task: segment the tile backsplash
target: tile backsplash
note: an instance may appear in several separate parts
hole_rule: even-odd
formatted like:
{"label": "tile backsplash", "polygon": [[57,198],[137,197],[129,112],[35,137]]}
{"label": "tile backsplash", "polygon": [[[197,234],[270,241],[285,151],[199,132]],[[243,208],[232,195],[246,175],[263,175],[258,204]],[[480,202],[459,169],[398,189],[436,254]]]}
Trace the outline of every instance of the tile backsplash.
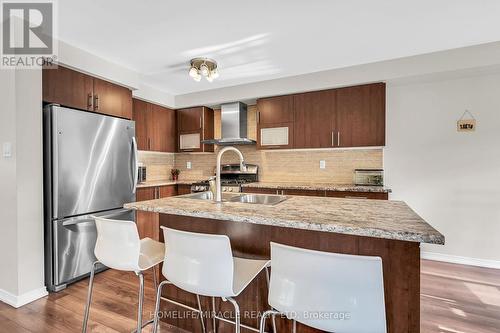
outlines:
{"label": "tile backsplash", "polygon": [[[363,168],[383,168],[383,148],[365,149],[330,149],[292,150],[257,150],[255,146],[239,146],[247,163],[259,165],[259,180],[265,182],[306,182],[348,184],[353,183],[354,169]],[[170,179],[170,169],[174,167],[181,170],[179,179],[198,180],[203,180],[213,175],[216,161],[216,153],[187,153],[169,154],[140,151],[139,160],[147,166],[148,180],[159,180]],[[256,139],[256,107],[248,105],[248,134],[250,138]],[[239,163],[237,155],[232,152],[227,152],[223,158],[223,163]],[[215,110],[215,137],[220,139],[220,110]],[[320,170],[320,161],[325,161],[325,168]],[[191,169],[187,169],[187,162],[191,162]]]}
{"label": "tile backsplash", "polygon": [[171,178],[170,171],[174,166],[175,154],[171,153],[161,153],[145,151],[139,151],[138,158],[139,156],[139,162],[145,165],[147,169],[147,181],[153,181],[166,180]]}
{"label": "tile backsplash", "polygon": [[[307,182],[347,184],[353,183],[354,169],[361,168],[382,168],[383,162],[383,149],[345,149],[311,150],[265,151],[257,150],[255,146],[240,146],[239,148],[242,152],[247,163],[259,165],[259,180],[265,182]],[[191,153],[175,154],[175,167],[181,170],[180,179],[205,179],[213,175],[216,161],[216,153],[197,154]],[[223,157],[222,163],[238,163],[239,159],[235,153],[227,152]],[[325,161],[325,169],[320,169],[320,160]],[[192,169],[186,169],[187,162],[191,162]]]}

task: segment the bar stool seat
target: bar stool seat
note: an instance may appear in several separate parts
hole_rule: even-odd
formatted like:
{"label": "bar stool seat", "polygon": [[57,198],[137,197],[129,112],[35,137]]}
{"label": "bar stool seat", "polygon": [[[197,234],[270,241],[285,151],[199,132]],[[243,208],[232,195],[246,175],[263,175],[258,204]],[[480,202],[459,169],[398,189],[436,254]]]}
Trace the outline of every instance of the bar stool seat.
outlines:
{"label": "bar stool seat", "polygon": [[274,310],[266,311],[261,318],[260,332],[264,331],[266,317],[282,314],[293,320],[293,333],[296,329],[296,322],[327,332],[358,333],[387,333],[385,311],[382,261],[381,257],[341,254],[317,251],[288,246],[271,242],[271,256],[272,270],[268,301]]}
{"label": "bar stool seat", "polygon": [[[157,296],[153,332],[157,331],[159,306],[161,300],[170,301],[161,296],[163,285],[171,284],[187,292],[212,298],[214,332],[217,319],[234,324],[236,333],[240,332],[241,326],[258,332],[258,329],[241,324],[239,305],[233,297],[238,296],[263,270],[267,270],[270,264],[270,260],[258,260],[233,257],[229,238],[225,235],[203,234],[176,230],[162,226],[166,247],[164,263],[162,273],[167,280],[159,284]],[[220,297],[224,301],[229,301],[235,307],[235,321],[216,316],[215,305],[215,297]],[[202,315],[201,307],[199,307],[197,311]]]}
{"label": "bar stool seat", "polygon": [[150,238],[144,238],[140,240],[140,251],[138,267],[139,267],[141,271],[145,271],[157,265],[163,261],[164,257],[165,247],[164,243],[159,242],[154,240]]}
{"label": "bar stool seat", "polygon": [[[241,258],[237,257],[233,257],[234,272],[233,289],[234,293],[231,295],[225,295],[233,297],[237,296],[252,282],[261,271],[270,266],[270,260],[257,260]],[[209,296],[214,296],[212,295],[206,295]]]}
{"label": "bar stool seat", "polygon": [[97,264],[101,263],[109,268],[124,271],[134,272],[139,278],[139,298],[137,326],[135,332],[141,332],[143,327],[153,322],[153,320],[148,321],[143,326],[142,319],[142,313],[144,297],[144,279],[143,272],[149,269],[153,269],[153,278],[156,289],[157,284],[155,267],[163,261],[165,250],[164,244],[149,238],[140,239],[135,221],[113,220],[96,217],[95,220],[97,232],[97,238],[94,251],[97,261],[93,263],[89,282],[89,286],[87,300],[85,308],[82,332],[86,333],[90,309],[95,271]]}

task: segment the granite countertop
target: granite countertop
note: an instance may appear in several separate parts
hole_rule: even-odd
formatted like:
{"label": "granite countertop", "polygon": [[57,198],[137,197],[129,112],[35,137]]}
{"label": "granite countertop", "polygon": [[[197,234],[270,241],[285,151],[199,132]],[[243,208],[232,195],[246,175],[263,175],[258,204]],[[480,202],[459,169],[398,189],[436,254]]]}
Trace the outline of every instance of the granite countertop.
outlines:
{"label": "granite countertop", "polygon": [[262,188],[275,189],[286,189],[309,190],[317,190],[336,191],[359,192],[368,192],[389,193],[393,191],[391,189],[384,186],[360,186],[352,184],[343,184],[321,183],[301,183],[293,182],[295,183],[279,182],[257,182],[253,183],[249,183],[241,185],[244,187]]}
{"label": "granite countertop", "polygon": [[401,201],[331,198],[321,197],[289,196],[287,200],[273,206],[254,204],[229,202],[217,203],[213,201],[190,199],[188,195],[125,204],[124,208],[168,214],[231,221],[239,223],[250,223],[345,234],[435,244],[444,244],[444,236],[426,222],[405,203]]}
{"label": "granite countertop", "polygon": [[201,180],[179,180],[175,181],[169,180],[159,180],[157,181],[148,181],[141,183],[137,184],[137,188],[143,188],[159,186],[180,185],[191,185],[191,184],[199,182]]}

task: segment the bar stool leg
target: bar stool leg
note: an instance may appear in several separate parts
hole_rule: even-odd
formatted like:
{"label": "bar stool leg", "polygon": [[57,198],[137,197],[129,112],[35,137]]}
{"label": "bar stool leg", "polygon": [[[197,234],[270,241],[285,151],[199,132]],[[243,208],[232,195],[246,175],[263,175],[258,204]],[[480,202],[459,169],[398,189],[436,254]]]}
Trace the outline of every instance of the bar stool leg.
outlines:
{"label": "bar stool leg", "polygon": [[225,299],[232,303],[235,309],[235,324],[236,328],[235,331],[236,333],[240,333],[241,325],[240,309],[238,304],[233,298],[229,297],[225,298]]}
{"label": "bar stool leg", "polygon": [[153,333],[157,333],[158,326],[159,320],[159,316],[160,304],[163,286],[164,286],[170,282],[165,280],[160,283],[157,290],[157,294],[155,307],[154,318],[153,330],[152,331]]}
{"label": "bar stool leg", "polygon": [[157,290],[158,286],[157,275],[157,266],[153,266],[152,268],[153,274],[153,282],[155,290]]}
{"label": "bar stool leg", "polygon": [[279,312],[275,310],[268,310],[264,312],[261,318],[260,323],[259,332],[261,333],[265,333],[265,325],[266,319],[268,316],[272,316],[273,319],[275,319],[275,316],[280,313]]}
{"label": "bar stool leg", "polygon": [[100,262],[96,261],[92,264],[89,282],[88,292],[86,304],[85,309],[84,318],[83,322],[82,333],[86,333],[87,329],[87,325],[88,321],[91,302],[92,292],[95,273],[95,269],[97,265]]}
{"label": "bar stool leg", "polygon": [[203,333],[206,333],[206,330],[204,321],[203,312],[201,306],[200,298],[199,295],[196,295],[198,307],[200,318],[202,330]]}
{"label": "bar stool leg", "polygon": [[215,301],[215,297],[212,297],[212,313],[213,329],[213,333],[216,333],[216,314]]}
{"label": "bar stool leg", "polygon": [[142,332],[142,314],[143,310],[144,292],[144,277],[142,272],[139,272],[135,274],[137,274],[139,278],[140,283],[139,296],[138,315],[137,324],[137,331],[135,332],[139,333]]}
{"label": "bar stool leg", "polygon": [[[266,274],[266,278],[268,289],[269,291],[270,285],[270,278],[269,267],[267,267],[265,268]],[[275,317],[275,315],[272,316],[273,333],[277,333]],[[272,308],[271,306],[271,310],[275,310]]]}

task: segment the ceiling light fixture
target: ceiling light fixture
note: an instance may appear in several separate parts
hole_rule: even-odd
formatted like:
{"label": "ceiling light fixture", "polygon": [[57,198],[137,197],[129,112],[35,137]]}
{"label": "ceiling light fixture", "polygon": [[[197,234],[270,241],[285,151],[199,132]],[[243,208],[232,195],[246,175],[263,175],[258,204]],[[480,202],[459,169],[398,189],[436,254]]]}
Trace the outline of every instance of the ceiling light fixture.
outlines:
{"label": "ceiling light fixture", "polygon": [[204,76],[208,82],[211,82],[218,77],[219,77],[219,73],[217,67],[217,62],[211,59],[207,58],[195,58],[190,61],[189,77],[190,76],[197,82],[201,81],[201,77]]}

